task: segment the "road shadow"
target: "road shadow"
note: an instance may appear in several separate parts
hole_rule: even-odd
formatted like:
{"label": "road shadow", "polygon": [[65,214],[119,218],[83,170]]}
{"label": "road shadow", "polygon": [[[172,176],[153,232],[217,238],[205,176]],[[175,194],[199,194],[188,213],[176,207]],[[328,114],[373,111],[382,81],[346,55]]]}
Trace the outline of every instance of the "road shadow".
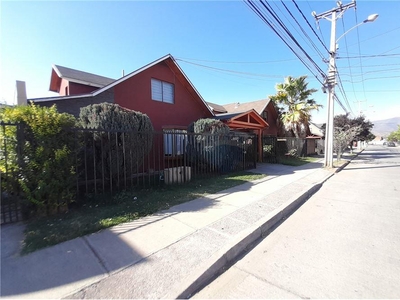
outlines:
{"label": "road shadow", "polygon": [[110,261],[109,258],[98,252],[92,245],[90,237],[78,238],[45,248],[23,256],[19,255],[24,235],[23,236],[24,223],[1,225],[1,286],[0,293],[1,297],[42,298],[59,298],[90,284],[98,281],[121,268],[136,262],[142,262],[146,259],[139,250],[127,243],[117,235],[108,230],[106,234],[107,238],[103,238],[103,245],[113,245],[115,259]]}
{"label": "road shadow", "polygon": [[[105,230],[40,250],[24,256],[17,255],[21,247],[21,226],[10,223],[8,230],[2,230],[1,285],[1,297],[40,298],[59,298],[68,295],[133,265],[144,263],[148,260],[150,255],[172,244],[198,229],[189,226],[192,218],[201,223],[205,214],[211,214],[217,219],[224,210],[224,204],[220,199],[232,193],[249,190],[254,186],[278,176],[292,174],[299,170],[322,168],[322,164],[318,162],[296,167],[274,164],[258,164],[256,169],[251,172],[268,174],[266,178],[253,182],[249,182],[203,197],[180,204],[146,217],[130,222],[121,224]],[[178,220],[177,215],[187,212],[203,212],[197,216],[189,214],[185,220]],[[19,238],[15,238],[15,232],[19,232]],[[243,202],[247,199],[238,199]]]}

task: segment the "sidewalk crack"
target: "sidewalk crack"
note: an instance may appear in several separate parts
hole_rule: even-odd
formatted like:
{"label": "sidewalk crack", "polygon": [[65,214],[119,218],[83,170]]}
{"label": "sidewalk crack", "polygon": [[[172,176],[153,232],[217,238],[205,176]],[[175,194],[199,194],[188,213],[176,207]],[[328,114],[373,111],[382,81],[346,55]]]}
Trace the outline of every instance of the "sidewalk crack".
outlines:
{"label": "sidewalk crack", "polygon": [[85,243],[92,252],[97,259],[99,263],[104,270],[107,274],[108,275],[110,275],[110,271],[107,268],[100,256],[95,249],[90,243],[86,237],[87,236],[83,236],[82,239],[83,239]]}

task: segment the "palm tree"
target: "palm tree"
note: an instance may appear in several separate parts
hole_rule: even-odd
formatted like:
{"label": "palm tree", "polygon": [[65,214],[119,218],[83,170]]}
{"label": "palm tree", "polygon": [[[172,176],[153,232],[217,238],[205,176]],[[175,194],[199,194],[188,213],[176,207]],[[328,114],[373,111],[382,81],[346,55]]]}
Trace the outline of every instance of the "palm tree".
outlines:
{"label": "palm tree", "polygon": [[318,110],[323,106],[316,103],[314,99],[310,99],[310,96],[318,90],[314,89],[308,89],[308,83],[306,82],[307,76],[302,76],[295,78],[288,76],[285,80],[285,82],[276,85],[277,94],[269,98],[278,106],[282,122],[286,130],[292,130],[296,138],[300,137],[300,133],[304,131],[308,126],[311,119],[311,112],[314,110]]}

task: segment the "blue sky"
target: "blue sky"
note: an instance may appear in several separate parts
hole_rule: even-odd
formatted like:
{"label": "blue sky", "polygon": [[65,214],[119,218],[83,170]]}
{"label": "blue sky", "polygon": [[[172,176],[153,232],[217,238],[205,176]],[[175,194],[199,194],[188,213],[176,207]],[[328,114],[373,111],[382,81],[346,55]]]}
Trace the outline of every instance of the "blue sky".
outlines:
{"label": "blue sky", "polygon": [[[173,55],[181,67],[205,100],[219,104],[254,101],[275,94],[275,85],[283,81],[286,76],[308,75],[309,87],[319,89],[313,96],[316,101],[325,106],[327,96],[321,92],[321,84],[269,27],[258,18],[243,1],[133,1],[113,2],[101,1],[1,1],[1,63],[0,102],[15,103],[15,80],[26,81],[28,98],[33,98],[57,95],[48,91],[52,64],[64,66],[113,78],[120,78],[123,69],[126,74],[169,53]],[[376,22],[364,24],[351,31],[339,41],[337,65],[345,93],[345,97],[336,89],[339,98],[347,109],[357,116],[360,110],[370,121],[400,116],[400,24],[398,16],[400,1],[368,1],[358,0],[357,10],[349,9],[337,23],[336,38],[374,12],[380,15]],[[320,13],[336,7],[336,1],[310,1],[296,0],[297,4],[323,43],[329,48],[331,21],[321,20],[318,28],[311,14],[311,10]],[[327,65],[309,43],[280,1],[268,1],[305,50],[325,73]],[[328,53],[312,32],[292,1],[284,1],[286,5],[326,58]],[[313,115],[313,122],[325,122],[327,112],[323,109]],[[336,102],[335,113],[340,114],[345,112]]]}

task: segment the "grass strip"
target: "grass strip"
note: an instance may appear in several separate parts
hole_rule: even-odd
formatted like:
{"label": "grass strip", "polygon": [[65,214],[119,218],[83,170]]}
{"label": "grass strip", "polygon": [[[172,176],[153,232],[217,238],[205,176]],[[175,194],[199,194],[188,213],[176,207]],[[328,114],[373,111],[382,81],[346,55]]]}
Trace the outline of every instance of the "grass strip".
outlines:
{"label": "grass strip", "polygon": [[28,222],[26,227],[24,243],[21,254],[26,254],[37,250],[46,247],[89,234],[122,223],[132,221],[171,207],[178,204],[221,191],[228,188],[265,177],[265,174],[257,174],[249,172],[242,172],[204,179],[197,180],[181,185],[165,185],[157,187],[127,191],[123,191],[108,197],[108,200],[104,196],[91,199],[87,204],[63,214],[39,219]]}
{"label": "grass strip", "polygon": [[299,166],[312,162],[319,160],[319,157],[298,157],[286,156],[282,156],[278,158],[278,161],[280,164],[292,166]]}

